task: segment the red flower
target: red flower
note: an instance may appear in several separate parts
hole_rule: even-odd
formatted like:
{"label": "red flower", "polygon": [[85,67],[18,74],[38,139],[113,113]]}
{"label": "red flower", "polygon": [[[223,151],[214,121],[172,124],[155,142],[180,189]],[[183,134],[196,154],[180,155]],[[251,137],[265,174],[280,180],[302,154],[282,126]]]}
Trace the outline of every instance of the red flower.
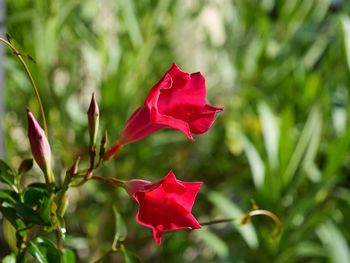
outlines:
{"label": "red flower", "polygon": [[151,89],[143,105],[134,112],[128,120],[118,141],[106,152],[105,159],[110,159],[117,153],[121,146],[137,141],[163,128],[170,128],[179,130],[185,134],[189,140],[194,140],[191,134],[201,134],[207,131],[213,123],[216,113],[222,111],[223,109],[206,104],[206,90],[205,79],[199,72],[191,74],[181,71],[175,63],[172,66],[159,82]]}
{"label": "red flower", "polygon": [[191,213],[192,207],[197,194],[203,182],[184,182],[177,180],[173,172],[171,170],[165,178],[157,182],[152,183],[152,182],[137,179],[129,181],[126,186],[126,189],[131,196],[139,203],[139,209],[136,218],[138,223],[152,229],[154,238],[157,243],[160,244],[163,231],[170,231],[182,229],[197,229],[202,227]]}

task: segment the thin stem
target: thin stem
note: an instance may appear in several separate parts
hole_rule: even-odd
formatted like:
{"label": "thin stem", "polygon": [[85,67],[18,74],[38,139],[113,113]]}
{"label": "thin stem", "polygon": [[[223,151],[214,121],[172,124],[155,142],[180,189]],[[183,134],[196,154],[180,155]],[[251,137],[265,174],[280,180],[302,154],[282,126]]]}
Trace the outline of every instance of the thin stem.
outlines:
{"label": "thin stem", "polygon": [[[250,218],[254,216],[258,216],[262,215],[267,217],[271,219],[275,224],[275,231],[273,235],[271,236],[276,237],[281,233],[282,228],[282,224],[280,220],[276,215],[271,212],[267,210],[256,209],[249,212],[241,219],[241,223],[243,224],[247,224],[249,222]],[[237,220],[237,218],[223,218],[225,219],[221,219],[204,222],[200,222],[200,225],[205,226],[222,223],[225,223]]]}
{"label": "thin stem", "polygon": [[19,59],[27,74],[29,78],[33,88],[36,98],[38,102],[42,119],[43,123],[43,125],[46,136],[48,136],[48,131],[47,126],[44,109],[41,100],[40,95],[38,91],[37,87],[30,71],[21,54],[14,45],[13,45],[8,41],[0,37],[0,41],[1,41],[7,45]]}
{"label": "thin stem", "polygon": [[225,223],[237,220],[237,218],[224,218],[226,219],[221,219],[215,220],[204,222],[200,222],[200,225],[203,226],[213,225],[214,224]]}
{"label": "thin stem", "polygon": [[57,243],[57,247],[60,254],[62,254],[63,248],[62,235],[61,231],[59,227],[58,226],[55,230],[56,239]]}
{"label": "thin stem", "polygon": [[99,175],[94,175],[90,178],[93,179],[105,182],[109,184],[112,184],[118,186],[124,187],[126,183],[126,181],[123,181],[115,178],[109,177],[105,178],[107,177],[97,176]]}

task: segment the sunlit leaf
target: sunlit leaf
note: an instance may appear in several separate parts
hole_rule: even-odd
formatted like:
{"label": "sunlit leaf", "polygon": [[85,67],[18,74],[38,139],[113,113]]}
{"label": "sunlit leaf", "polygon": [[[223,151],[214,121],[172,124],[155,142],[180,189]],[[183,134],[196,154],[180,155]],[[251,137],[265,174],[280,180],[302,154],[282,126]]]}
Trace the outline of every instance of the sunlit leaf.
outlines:
{"label": "sunlit leaf", "polygon": [[317,233],[323,244],[328,253],[331,262],[336,263],[346,263],[350,262],[350,252],[349,245],[346,240],[346,239],[340,230],[330,221],[329,221],[317,228]]}
{"label": "sunlit leaf", "polygon": [[76,262],[76,258],[75,253],[71,250],[66,250],[63,252],[62,261],[61,263],[74,263]]}
{"label": "sunlit leaf", "polygon": [[320,111],[318,107],[314,107],[309,114],[308,118],[297,143],[294,151],[292,155],[289,163],[283,175],[283,179],[284,185],[287,185],[294,177],[298,169],[302,163],[304,155],[310,146],[310,139],[314,136],[314,132],[316,128],[321,129],[319,124],[321,120]]}
{"label": "sunlit leaf", "polygon": [[208,192],[206,195],[209,201],[211,201],[219,210],[224,216],[237,219],[232,221],[233,225],[245,240],[249,247],[254,248],[258,247],[258,241],[256,233],[252,224],[246,224],[242,226],[240,221],[244,215],[243,211],[239,207],[222,195],[216,192]]}
{"label": "sunlit leaf", "polygon": [[350,69],[350,20],[349,16],[343,15],[340,20],[343,31],[344,44],[345,48],[346,58],[348,66],[349,71]]}
{"label": "sunlit leaf", "polygon": [[46,252],[45,250],[40,248],[36,243],[32,242],[31,242],[28,250],[31,255],[36,259],[37,259],[39,263],[49,263],[47,258],[46,256]]}
{"label": "sunlit leaf", "polygon": [[262,186],[264,182],[265,174],[265,166],[263,161],[257,150],[253,144],[251,143],[247,137],[242,137],[242,143],[249,162],[250,167],[252,174],[253,181],[256,188],[256,189],[260,189]]}
{"label": "sunlit leaf", "polygon": [[56,247],[53,243],[53,242],[47,239],[42,238],[38,238],[33,241],[31,241],[28,250],[31,255],[41,263],[61,263],[60,255]]}
{"label": "sunlit leaf", "polygon": [[209,230],[207,229],[201,229],[194,232],[194,233],[197,237],[205,242],[209,248],[211,248],[218,256],[222,258],[226,258],[229,254],[229,249],[228,244],[227,244],[218,236]]}
{"label": "sunlit leaf", "polygon": [[14,204],[16,202],[14,198],[13,199],[13,195],[16,195],[16,193],[12,191],[2,190],[0,190],[0,206],[2,202],[8,202],[12,204]]}
{"label": "sunlit leaf", "polygon": [[278,164],[278,152],[279,144],[278,146],[279,138],[279,125],[278,120],[267,104],[261,102],[258,106],[259,113],[262,124],[263,131],[263,135],[265,146],[271,167],[276,168],[277,168]]}
{"label": "sunlit leaf", "polygon": [[16,240],[17,242],[16,234],[16,230],[13,225],[9,222],[7,218],[4,218],[2,223],[3,227],[3,235],[5,240],[9,246],[11,250],[11,251],[15,252],[17,251],[17,247]]}
{"label": "sunlit leaf", "polygon": [[2,263],[16,263],[16,256],[14,254],[10,254],[12,255],[9,255],[5,257],[2,259]]}
{"label": "sunlit leaf", "polygon": [[140,46],[142,44],[143,40],[139,24],[137,17],[135,13],[134,2],[133,0],[120,0],[119,3],[122,15],[123,15],[124,21],[130,37],[132,43],[135,48]]}

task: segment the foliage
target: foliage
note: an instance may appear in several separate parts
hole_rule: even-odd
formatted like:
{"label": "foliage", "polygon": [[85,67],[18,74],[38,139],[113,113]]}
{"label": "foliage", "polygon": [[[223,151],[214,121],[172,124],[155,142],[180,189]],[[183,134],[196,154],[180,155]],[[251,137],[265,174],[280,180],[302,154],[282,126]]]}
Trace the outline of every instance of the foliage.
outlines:
{"label": "foliage", "polygon": [[[170,132],[163,132],[124,149],[116,161],[111,162],[100,172],[125,180],[142,176],[158,180],[171,166],[181,179],[195,181],[204,178],[206,187],[200,194],[193,212],[201,222],[228,217],[240,218],[255,203],[258,207],[272,211],[282,220],[283,230],[279,238],[271,239],[272,225],[264,219],[252,218],[252,224],[242,226],[239,221],[214,225],[189,233],[185,231],[167,235],[160,247],[153,244],[148,230],[137,226],[134,219],[135,204],[114,188],[97,182],[90,182],[79,189],[70,191],[70,207],[67,213],[67,258],[72,258],[71,250],[75,251],[82,261],[96,260],[104,255],[105,262],[118,262],[126,254],[126,263],[137,259],[134,254],[146,262],[350,262],[349,165],[350,128],[349,121],[350,41],[350,4],[342,0],[280,1],[237,0],[195,1],[130,1],[78,1],[74,0],[34,1],[7,1],[7,30],[20,48],[36,60],[30,67],[39,86],[48,120],[56,173],[69,166],[74,158],[86,151],[89,140],[85,119],[91,92],[95,90],[100,106],[102,130],[107,130],[111,141],[117,138],[127,117],[141,103],[146,93],[173,61],[191,72],[200,71],[206,76],[210,102],[224,107],[225,111],[208,134],[196,138],[196,143],[188,144],[181,135]],[[10,166],[0,163],[0,180],[16,188],[17,170],[8,167],[19,167],[22,159],[31,158],[25,131],[25,105],[37,113],[39,109],[20,64],[9,54],[6,59],[6,150]],[[6,200],[8,207],[0,212],[13,215],[15,224],[24,224],[27,216],[45,226],[47,219],[44,212],[40,217],[31,213],[34,207],[39,209],[48,197],[39,185],[32,185],[24,197],[2,192],[0,200]],[[8,221],[3,221],[3,235],[8,245],[1,240],[0,256],[5,256],[17,246],[13,242],[13,230]],[[34,239],[30,253],[37,258],[46,258],[53,254],[49,240]],[[128,230],[124,246],[117,252],[109,252],[116,235],[124,238],[125,233],[114,234],[113,228],[120,228],[114,218],[122,218]],[[22,178],[29,186],[39,168],[35,166]],[[33,206],[14,205],[22,198],[29,198]],[[9,255],[3,262],[12,262]],[[89,163],[88,156],[81,163]]]}

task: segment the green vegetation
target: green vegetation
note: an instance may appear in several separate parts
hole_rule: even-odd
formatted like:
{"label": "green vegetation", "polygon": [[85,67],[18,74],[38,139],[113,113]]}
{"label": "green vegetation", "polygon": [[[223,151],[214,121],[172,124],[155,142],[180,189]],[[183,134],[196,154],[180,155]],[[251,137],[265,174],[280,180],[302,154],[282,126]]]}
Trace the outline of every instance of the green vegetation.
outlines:
{"label": "green vegetation", "polygon": [[[106,262],[122,262],[123,253],[132,263],[136,255],[145,262],[260,262],[264,263],[317,262],[350,263],[350,100],[350,3],[345,0],[231,0],[196,1],[114,0],[95,1],[62,0],[42,1],[8,0],[6,26],[17,47],[32,56],[36,63],[28,61],[42,97],[49,128],[49,138],[53,151],[56,175],[65,176],[63,168],[71,166],[76,157],[86,152],[89,142],[86,115],[92,92],[96,93],[100,107],[100,126],[109,133],[110,143],[117,138],[128,116],[142,103],[148,91],[174,62],[189,72],[201,71],[206,78],[210,103],[225,108],[207,134],[195,137],[196,143],[189,143],[183,134],[175,131],[162,131],[146,139],[123,148],[119,156],[101,169],[102,174],[125,180],[136,178],[161,179],[171,168],[180,180],[205,182],[194,206],[193,214],[202,222],[234,217],[236,221],[207,226],[195,231],[181,231],[165,235],[161,246],[154,245],[150,230],[135,223],[136,203],[122,191],[95,181],[70,192],[70,205],[66,217],[67,230],[66,245],[76,252],[82,262],[96,260],[109,251],[114,238],[115,218],[123,218],[128,231],[124,245],[119,252],[106,255]],[[32,158],[26,132],[26,106],[38,117],[39,109],[29,81],[17,59],[9,51],[5,61],[6,75],[6,110],[5,123],[6,161],[17,168],[23,158]],[[267,217],[253,217],[250,224],[242,226],[239,219],[250,210],[254,204],[276,214],[282,222],[283,228],[280,237],[272,238],[274,226]],[[6,245],[0,238],[0,257],[5,256],[15,244]],[[28,183],[40,173],[38,166],[25,177]],[[4,223],[3,229],[7,234],[11,227]],[[81,162],[88,164],[89,158],[85,154]]]}

